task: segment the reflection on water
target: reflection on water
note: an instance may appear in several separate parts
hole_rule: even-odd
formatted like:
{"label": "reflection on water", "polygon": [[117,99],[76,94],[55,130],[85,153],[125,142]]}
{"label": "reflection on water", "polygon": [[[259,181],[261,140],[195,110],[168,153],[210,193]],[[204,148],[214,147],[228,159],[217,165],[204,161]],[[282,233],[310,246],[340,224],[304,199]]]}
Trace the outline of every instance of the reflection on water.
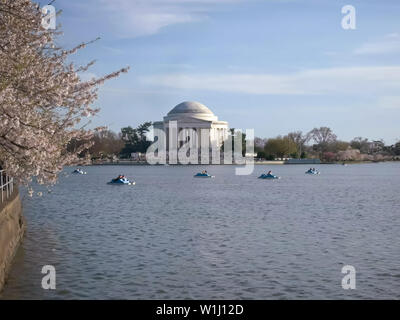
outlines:
{"label": "reflection on water", "polygon": [[[87,175],[62,177],[51,193],[32,200],[24,197],[24,210],[28,223],[27,234],[17,256],[7,286],[0,297],[6,299],[201,299],[313,299],[400,298],[399,242],[400,228],[400,163],[343,166],[331,165],[320,166],[321,176],[305,175],[306,166],[273,166],[275,174],[282,176],[282,180],[270,181],[257,179],[258,174],[270,168],[257,165],[253,176],[235,176],[233,166],[209,166],[206,170],[217,177],[213,179],[194,179],[192,175],[203,168],[190,166],[127,166],[123,167],[109,166],[86,167]],[[41,270],[44,265],[55,265],[57,272],[57,291],[41,290]],[[341,287],[342,265],[354,265],[357,271],[357,289],[345,291]],[[137,181],[137,186],[110,186],[105,183],[121,172]]]}

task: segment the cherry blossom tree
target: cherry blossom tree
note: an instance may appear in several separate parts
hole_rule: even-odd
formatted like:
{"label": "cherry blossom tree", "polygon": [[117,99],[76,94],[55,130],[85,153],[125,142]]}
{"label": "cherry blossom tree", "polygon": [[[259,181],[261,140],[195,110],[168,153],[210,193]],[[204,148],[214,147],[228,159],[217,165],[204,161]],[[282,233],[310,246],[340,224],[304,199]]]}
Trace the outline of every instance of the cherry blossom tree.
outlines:
{"label": "cherry blossom tree", "polygon": [[356,160],[360,160],[362,159],[360,151],[357,149],[349,149],[344,151],[340,151],[337,153],[337,157],[339,161],[344,161],[351,160],[349,161]]}
{"label": "cherry blossom tree", "polygon": [[[100,109],[92,107],[97,98],[98,88],[107,80],[117,77],[122,73],[127,72],[129,68],[125,68],[100,78],[83,81],[80,76],[92,66],[94,61],[82,66],[76,66],[72,63],[67,63],[67,58],[90,43],[83,43],[74,48],[68,50],[58,47],[55,40],[61,35],[59,30],[45,30],[42,26],[42,14],[38,5],[29,0],[0,0],[0,166],[4,169],[20,183],[29,185],[34,177],[40,184],[51,184],[56,182],[58,173],[67,165],[75,165],[83,161],[76,156],[91,146],[92,135],[101,128],[87,130],[88,117],[95,115]],[[71,140],[83,142],[74,150],[66,149]]]}

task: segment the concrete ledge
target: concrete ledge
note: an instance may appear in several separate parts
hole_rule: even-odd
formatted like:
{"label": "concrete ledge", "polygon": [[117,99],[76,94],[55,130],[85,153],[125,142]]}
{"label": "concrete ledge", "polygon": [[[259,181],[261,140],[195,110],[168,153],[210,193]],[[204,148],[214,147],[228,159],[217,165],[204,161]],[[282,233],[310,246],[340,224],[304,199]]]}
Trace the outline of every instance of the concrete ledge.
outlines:
{"label": "concrete ledge", "polygon": [[0,291],[3,289],[7,275],[12,264],[12,261],[22,240],[25,230],[25,222],[22,213],[22,205],[17,189],[16,194],[13,198],[8,200],[2,208],[0,208]]}
{"label": "concrete ledge", "polygon": [[16,197],[18,197],[19,193],[17,188],[14,184],[14,191],[7,199],[5,196],[6,191],[3,191],[3,194],[4,198],[3,202],[0,202],[0,213],[9,203],[13,202]]}

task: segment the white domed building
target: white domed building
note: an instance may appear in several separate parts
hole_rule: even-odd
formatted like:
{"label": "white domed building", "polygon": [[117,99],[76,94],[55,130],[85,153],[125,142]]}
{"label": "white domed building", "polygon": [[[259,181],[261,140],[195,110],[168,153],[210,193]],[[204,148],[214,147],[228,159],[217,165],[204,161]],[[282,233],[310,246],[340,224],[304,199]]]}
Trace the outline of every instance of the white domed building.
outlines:
{"label": "white domed building", "polygon": [[[201,135],[200,130],[209,130],[210,146],[213,145],[220,147],[225,139],[228,137],[229,131],[228,121],[219,121],[218,117],[206,106],[198,102],[185,101],[176,106],[164,117],[163,121],[155,122],[153,124],[154,128],[160,129],[164,131],[168,141],[169,134],[169,126],[171,121],[176,121],[178,130],[178,132],[184,129],[193,129],[197,132],[198,140],[198,146],[201,146]],[[168,148],[168,142],[167,143],[167,150]]]}

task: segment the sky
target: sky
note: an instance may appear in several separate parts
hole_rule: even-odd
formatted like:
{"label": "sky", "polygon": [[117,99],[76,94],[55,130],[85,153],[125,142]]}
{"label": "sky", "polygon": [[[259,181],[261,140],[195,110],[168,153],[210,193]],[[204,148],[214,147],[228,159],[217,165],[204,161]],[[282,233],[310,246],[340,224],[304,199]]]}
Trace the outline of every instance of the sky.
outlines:
{"label": "sky", "polygon": [[[315,127],[330,126],[340,139],[347,140],[360,136],[375,140],[382,139],[390,145],[400,139],[400,0],[148,0],[56,0],[53,5],[63,13],[56,19],[64,33],[57,41],[66,48],[100,37],[101,39],[72,57],[77,64],[84,64],[96,58],[96,63],[81,79],[88,79],[106,74],[127,66],[131,67],[130,72],[108,82],[100,90],[99,99],[96,105],[102,109],[91,125],[105,125],[116,132],[126,125],[136,126],[146,121],[159,121],[176,105],[184,101],[198,101],[206,105],[223,121],[228,121],[231,127],[243,129],[255,129],[255,136],[268,138],[299,130],[307,132]],[[342,29],[342,8],[351,4],[356,10],[356,30]]]}

